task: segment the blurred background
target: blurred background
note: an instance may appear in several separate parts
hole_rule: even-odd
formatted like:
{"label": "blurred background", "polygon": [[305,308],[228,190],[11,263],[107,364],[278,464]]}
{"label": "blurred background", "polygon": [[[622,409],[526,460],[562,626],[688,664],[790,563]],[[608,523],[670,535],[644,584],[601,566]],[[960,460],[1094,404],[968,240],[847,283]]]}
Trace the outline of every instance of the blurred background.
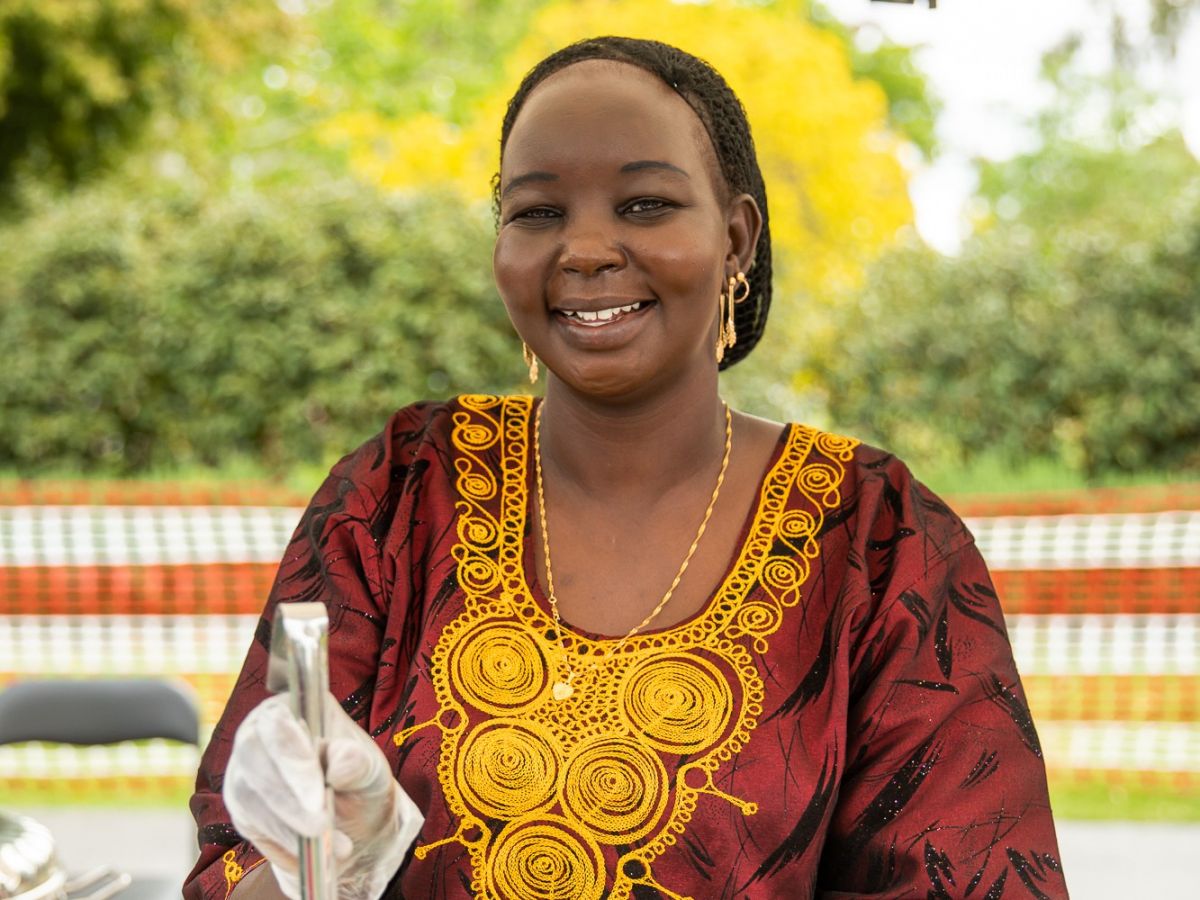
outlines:
{"label": "blurred background", "polygon": [[[378,430],[391,410],[420,398],[526,389],[520,349],[490,280],[491,190],[503,106],[522,73],[549,51],[584,35],[616,33],[667,40],[712,61],[747,105],[770,195],[777,278],[771,326],[755,354],[722,378],[728,399],[749,412],[814,424],[892,448],[967,518],[993,570],[1046,758],[1069,884],[1077,897],[1187,896],[1184,868],[1200,843],[1200,75],[1199,0],[1005,0],[724,2],[513,0],[0,0],[0,688],[36,678],[164,677],[189,685],[204,739],[231,688],[281,552],[304,504],[332,462]],[[94,747],[25,740],[0,746],[0,810],[29,813],[52,827],[69,868],[107,862],[174,886],[195,857],[186,802],[199,753],[192,743],[157,738]]]}

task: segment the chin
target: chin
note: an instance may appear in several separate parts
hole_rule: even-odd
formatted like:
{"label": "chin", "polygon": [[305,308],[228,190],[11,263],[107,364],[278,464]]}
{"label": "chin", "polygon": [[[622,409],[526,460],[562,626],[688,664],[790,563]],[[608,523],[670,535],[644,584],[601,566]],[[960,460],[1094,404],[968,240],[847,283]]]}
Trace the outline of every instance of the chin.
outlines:
{"label": "chin", "polygon": [[575,366],[555,375],[570,391],[580,397],[606,404],[618,405],[643,402],[659,395],[667,395],[691,380],[686,366],[672,369],[653,368],[628,361],[622,364],[615,360],[608,361],[592,360],[592,364]]}
{"label": "chin", "polygon": [[616,360],[598,360],[588,360],[585,364],[566,367],[555,373],[556,379],[579,397],[605,402],[617,402],[638,398],[652,392],[652,380],[629,364],[621,364]]}

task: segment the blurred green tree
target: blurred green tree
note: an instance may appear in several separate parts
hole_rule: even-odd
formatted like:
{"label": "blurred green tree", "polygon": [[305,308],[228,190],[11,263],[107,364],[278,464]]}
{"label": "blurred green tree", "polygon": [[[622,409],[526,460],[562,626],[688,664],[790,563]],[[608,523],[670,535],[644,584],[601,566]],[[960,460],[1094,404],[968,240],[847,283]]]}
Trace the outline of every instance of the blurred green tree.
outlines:
{"label": "blurred green tree", "polygon": [[918,245],[885,255],[873,269],[864,292],[835,312],[837,340],[816,350],[810,382],[821,385],[829,411],[841,426],[936,466],[952,466],[984,456],[1020,463],[1053,456],[1086,475],[1200,467],[1200,221],[1200,165],[1176,130],[1163,130],[1164,101],[1143,88],[1135,72],[1156,50],[1130,45],[1120,15],[1114,13],[1110,30],[1112,68],[1097,75],[1080,65],[1081,40],[1070,35],[1043,59],[1043,78],[1054,90],[1054,102],[1036,118],[1040,148],[1003,162],[981,161],[976,230],[957,257],[946,258]]}
{"label": "blurred green tree", "polygon": [[489,215],[443,195],[391,199],[344,180],[234,195],[151,195],[134,205],[118,184],[100,181],[0,229],[0,356],[8,361],[0,388],[0,467],[26,475],[48,470],[125,474],[184,466],[221,466],[240,458],[279,472],[304,463],[327,463],[378,430],[389,411],[425,396],[514,388],[524,372],[519,347],[485,266],[464,265],[462,260],[487,259],[492,236]]}
{"label": "blurred green tree", "polygon": [[1018,464],[1043,456],[1055,457],[1088,476],[1155,469],[1177,471],[1200,466],[1200,217],[1200,167],[1177,133],[1169,133],[1144,148],[1129,150],[1058,144],[990,171],[988,190],[1003,188],[994,205],[998,212],[956,257],[943,257],[924,247],[909,247],[885,256],[873,270],[864,292],[837,312],[836,341],[814,361],[813,381],[823,387],[828,408],[838,425],[933,466],[952,466],[991,455]]}
{"label": "blurred green tree", "polygon": [[204,99],[202,83],[238,66],[250,51],[259,52],[285,30],[281,13],[269,0],[7,0],[0,8],[0,191],[7,191],[20,173],[34,180],[72,185],[109,166],[134,144],[157,110],[170,110],[183,117],[194,116]]}

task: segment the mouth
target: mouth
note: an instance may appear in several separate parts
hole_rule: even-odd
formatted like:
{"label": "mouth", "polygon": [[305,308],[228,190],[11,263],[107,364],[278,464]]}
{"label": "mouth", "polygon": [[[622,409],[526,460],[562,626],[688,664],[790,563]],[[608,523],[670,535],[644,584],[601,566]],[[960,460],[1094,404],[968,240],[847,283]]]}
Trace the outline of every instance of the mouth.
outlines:
{"label": "mouth", "polygon": [[600,328],[614,323],[626,317],[652,306],[654,301],[636,301],[632,303],[600,309],[589,310],[559,309],[554,312],[571,323],[591,328]]}

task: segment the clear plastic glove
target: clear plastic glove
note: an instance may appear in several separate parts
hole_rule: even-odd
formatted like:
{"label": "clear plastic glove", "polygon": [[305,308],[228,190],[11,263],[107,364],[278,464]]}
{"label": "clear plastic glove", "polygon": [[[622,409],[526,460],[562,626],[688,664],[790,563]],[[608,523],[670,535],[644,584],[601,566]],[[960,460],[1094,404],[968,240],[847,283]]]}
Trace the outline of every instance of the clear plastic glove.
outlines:
{"label": "clear plastic glove", "polygon": [[383,893],[423,823],[423,815],[395,780],[382,751],[330,696],[323,769],[306,727],[290,712],[288,695],[280,694],[267,699],[249,713],[236,732],[225,775],[223,797],[235,828],[269,860],[281,890],[293,900],[300,900],[298,846],[300,836],[316,837],[325,826],[324,801],[326,784],[334,790],[334,825],[333,848],[338,870],[339,900],[375,900]]}

